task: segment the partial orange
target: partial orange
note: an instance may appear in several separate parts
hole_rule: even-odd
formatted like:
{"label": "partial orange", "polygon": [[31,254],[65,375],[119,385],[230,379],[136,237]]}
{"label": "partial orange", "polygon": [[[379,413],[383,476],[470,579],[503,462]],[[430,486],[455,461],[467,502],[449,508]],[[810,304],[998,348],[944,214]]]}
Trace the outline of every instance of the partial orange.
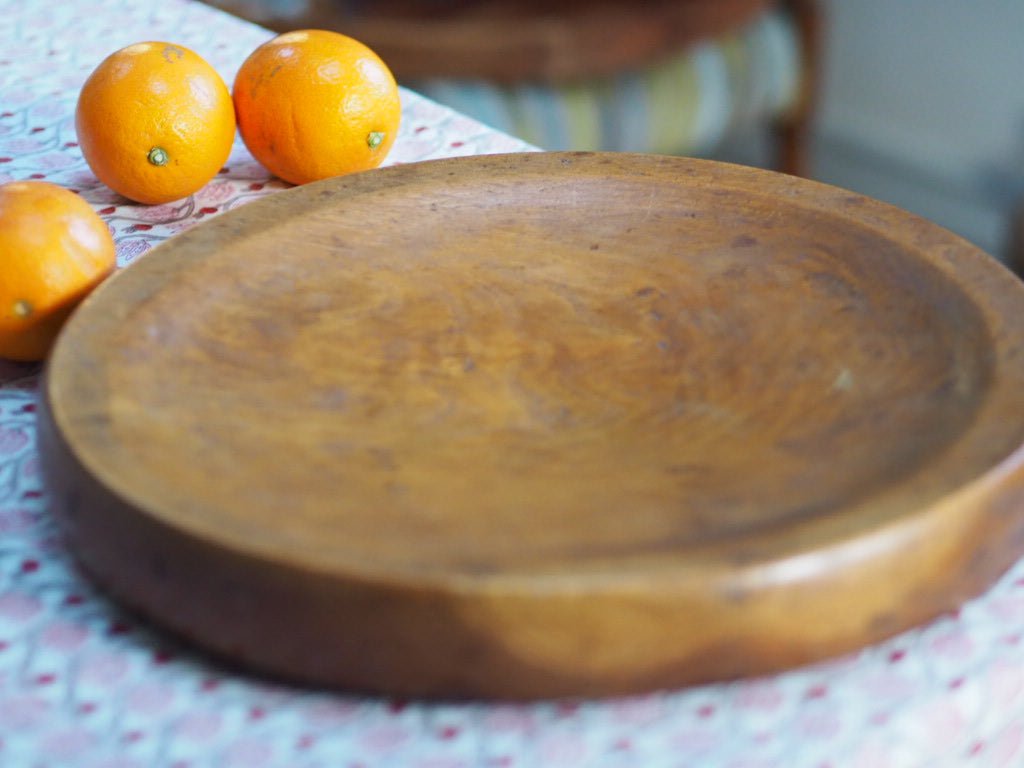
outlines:
{"label": "partial orange", "polygon": [[397,136],[401,114],[399,91],[390,69],[368,46],[343,34],[321,30],[304,30],[285,33],[258,47],[239,69],[232,89],[240,134],[252,155],[273,174],[293,184],[302,184],[320,179],[375,168],[384,161]]}
{"label": "partial orange", "polygon": [[180,45],[163,42],[142,42],[120,49],[101,62],[83,85],[76,108],[77,139],[89,167],[102,182],[128,199],[147,204],[169,203],[198,191],[216,175],[229,156],[236,130],[231,94],[220,75],[199,55]]}
{"label": "partial orange", "polygon": [[82,198],[68,190],[47,182],[25,181],[0,185],[0,357],[21,361],[38,361],[45,357],[63,323],[74,307],[115,268],[115,247],[107,225]]}

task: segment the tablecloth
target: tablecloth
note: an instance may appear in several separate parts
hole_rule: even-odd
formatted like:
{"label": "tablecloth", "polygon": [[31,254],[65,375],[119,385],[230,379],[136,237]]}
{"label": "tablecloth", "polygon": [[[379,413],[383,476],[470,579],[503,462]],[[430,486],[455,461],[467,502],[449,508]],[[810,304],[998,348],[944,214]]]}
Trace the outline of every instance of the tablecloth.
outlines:
{"label": "tablecloth", "polygon": [[[597,768],[862,768],[1024,765],[1024,561],[956,613],[845,658],[771,677],[614,699],[510,704],[400,701],[282,685],[218,665],[120,608],[81,576],[50,518],[36,450],[37,367],[0,363],[0,765],[4,768],[376,768],[522,768],[528,766],[593,766]],[[131,204],[96,182],[75,144],[73,114],[78,88],[102,57],[128,43],[154,38],[188,45],[209,60],[229,82],[244,57],[271,33],[189,0],[70,2],[53,5],[23,0],[0,0],[0,181],[41,177],[79,191],[99,212],[113,230],[122,268],[168,237],[224,210],[287,187],[252,160],[239,141],[217,178],[191,198],[151,208]],[[409,162],[436,157],[528,149],[526,145],[404,90],[403,128],[388,163]]]}

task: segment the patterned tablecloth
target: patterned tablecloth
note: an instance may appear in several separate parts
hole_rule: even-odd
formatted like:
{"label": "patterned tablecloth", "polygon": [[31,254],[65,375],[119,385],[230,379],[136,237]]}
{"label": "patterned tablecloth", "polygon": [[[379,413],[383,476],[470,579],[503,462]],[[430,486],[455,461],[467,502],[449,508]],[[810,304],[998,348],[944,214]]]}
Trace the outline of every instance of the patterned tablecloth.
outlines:
{"label": "patterned tablecloth", "polygon": [[[517,768],[525,766],[796,768],[1024,765],[1024,561],[982,597],[930,625],[834,662],[767,678],[611,700],[545,702],[519,705],[423,703],[360,697],[284,686],[223,669],[118,608],[81,576],[57,537],[39,477],[35,427],[38,368],[0,362],[0,765],[4,768],[259,768],[267,765],[294,768]],[[133,206],[96,182],[74,142],[73,112],[78,89],[90,70],[108,53],[131,42],[156,38],[187,45],[208,59],[229,82],[246,54],[271,34],[189,0],[77,0],[52,4],[25,0],[0,0],[0,182],[41,177],[79,191],[112,227],[122,267],[172,235],[222,211],[286,187],[254,162],[240,142],[217,178],[194,196],[168,206]],[[528,148],[524,144],[405,91],[403,127],[389,163]]]}

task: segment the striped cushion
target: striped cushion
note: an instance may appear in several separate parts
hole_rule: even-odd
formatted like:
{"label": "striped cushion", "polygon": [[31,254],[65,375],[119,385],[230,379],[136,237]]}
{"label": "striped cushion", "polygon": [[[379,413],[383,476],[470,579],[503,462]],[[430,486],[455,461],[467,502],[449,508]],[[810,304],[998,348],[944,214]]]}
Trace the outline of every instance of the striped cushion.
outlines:
{"label": "striped cushion", "polygon": [[474,80],[434,79],[404,83],[414,90],[546,150],[606,150],[652,152],[670,154],[699,154],[708,152],[735,127],[780,116],[792,105],[798,92],[801,67],[798,39],[790,18],[781,12],[770,12],[734,34],[691,47],[654,67],[601,79],[563,85],[525,84],[505,87]]}

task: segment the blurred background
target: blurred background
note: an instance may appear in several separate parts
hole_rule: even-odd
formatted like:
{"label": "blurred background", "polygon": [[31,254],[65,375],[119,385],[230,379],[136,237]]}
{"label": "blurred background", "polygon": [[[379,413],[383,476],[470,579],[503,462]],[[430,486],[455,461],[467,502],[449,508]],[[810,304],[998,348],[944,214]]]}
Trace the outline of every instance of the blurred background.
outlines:
{"label": "blurred background", "polygon": [[210,0],[215,5],[279,31],[310,26],[338,29],[372,46],[392,68],[401,83],[545,149],[601,149],[662,152],[716,158],[797,173],[891,202],[955,231],[1020,272],[1024,269],[1024,85],[1024,4],[1018,0],[678,0],[358,0]]}
{"label": "blurred background", "polygon": [[939,222],[995,255],[1022,265],[1019,232],[1024,195],[1024,9],[1024,3],[1011,0],[823,0],[823,9],[828,18],[823,79],[815,131],[813,166],[815,177],[892,202]]}

